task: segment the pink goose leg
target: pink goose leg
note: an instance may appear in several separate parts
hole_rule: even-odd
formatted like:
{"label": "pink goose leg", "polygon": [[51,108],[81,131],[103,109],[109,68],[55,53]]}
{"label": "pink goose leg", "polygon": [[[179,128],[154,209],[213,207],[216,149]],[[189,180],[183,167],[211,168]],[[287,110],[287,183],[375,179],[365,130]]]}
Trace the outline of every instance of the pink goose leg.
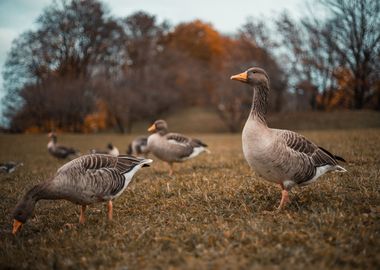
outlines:
{"label": "pink goose leg", "polygon": [[289,202],[290,204],[290,201],[289,197],[288,192],[285,188],[283,184],[283,183],[280,184],[282,191],[282,196],[280,204],[277,209],[280,210],[284,208]]}
{"label": "pink goose leg", "polygon": [[79,222],[80,224],[84,224],[85,222],[85,215],[84,213],[86,209],[86,205],[82,205],[81,208],[80,216],[79,218]]}
{"label": "pink goose leg", "polygon": [[111,200],[109,201],[108,202],[108,206],[107,204],[108,208],[108,219],[111,220],[112,220],[113,216],[113,204]]}

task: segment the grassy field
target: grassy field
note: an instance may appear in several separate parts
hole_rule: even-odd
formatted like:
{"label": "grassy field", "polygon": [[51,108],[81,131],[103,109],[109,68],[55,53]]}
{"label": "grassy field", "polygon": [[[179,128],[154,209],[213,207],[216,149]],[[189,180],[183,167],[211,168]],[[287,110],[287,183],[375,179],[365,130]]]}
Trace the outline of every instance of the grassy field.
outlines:
{"label": "grassy field", "polygon": [[[163,163],[156,160],[151,167],[139,171],[127,190],[114,203],[114,219],[111,223],[107,221],[105,204],[91,206],[87,212],[87,222],[84,226],[65,227],[65,223],[78,223],[79,207],[64,201],[42,201],[38,203],[34,215],[15,238],[11,233],[11,211],[24,192],[33,185],[53,175],[62,162],[54,159],[48,155],[46,148],[47,135],[0,135],[0,160],[22,160],[25,165],[13,174],[0,176],[0,269],[234,269],[380,269],[380,129],[362,129],[364,130],[306,131],[302,133],[320,145],[344,157],[349,162],[345,166],[349,172],[345,174],[328,174],[312,185],[302,188],[294,188],[290,196],[293,202],[281,213],[274,212],[281,195],[278,187],[261,179],[251,171],[242,156],[240,135],[197,134],[196,136],[208,143],[213,153],[176,166],[174,177],[169,177]],[[63,144],[75,146],[84,153],[91,147],[101,147],[111,140],[123,153],[131,137],[118,135],[64,135],[59,138]]]}

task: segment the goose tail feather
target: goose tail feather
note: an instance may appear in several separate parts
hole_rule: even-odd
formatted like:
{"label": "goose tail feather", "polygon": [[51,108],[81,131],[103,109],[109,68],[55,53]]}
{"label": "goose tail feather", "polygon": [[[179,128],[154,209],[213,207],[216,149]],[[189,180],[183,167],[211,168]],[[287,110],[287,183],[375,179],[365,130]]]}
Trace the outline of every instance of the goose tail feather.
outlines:
{"label": "goose tail feather", "polygon": [[334,158],[339,161],[346,163],[346,160],[343,158],[339,156],[335,155],[334,154]]}
{"label": "goose tail feather", "polygon": [[340,172],[347,172],[347,170],[341,166],[340,165],[336,165],[335,167],[335,171]]}

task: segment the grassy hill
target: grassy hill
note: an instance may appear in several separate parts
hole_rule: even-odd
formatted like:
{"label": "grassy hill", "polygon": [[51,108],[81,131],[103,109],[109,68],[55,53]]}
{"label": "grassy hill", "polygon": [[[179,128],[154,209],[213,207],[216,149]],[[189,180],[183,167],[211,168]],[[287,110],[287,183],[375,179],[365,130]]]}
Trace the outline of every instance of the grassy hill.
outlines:
{"label": "grassy hill", "polygon": [[[269,126],[275,128],[295,130],[330,130],[353,129],[380,128],[380,112],[372,111],[334,111],[330,112],[300,112],[269,114],[267,118]],[[163,117],[168,123],[171,130],[187,133],[213,133],[228,132],[224,124],[214,110],[209,109],[199,108],[189,108],[174,114]],[[135,125],[133,129],[133,133],[145,133],[147,128],[152,123],[144,122],[140,122]]]}

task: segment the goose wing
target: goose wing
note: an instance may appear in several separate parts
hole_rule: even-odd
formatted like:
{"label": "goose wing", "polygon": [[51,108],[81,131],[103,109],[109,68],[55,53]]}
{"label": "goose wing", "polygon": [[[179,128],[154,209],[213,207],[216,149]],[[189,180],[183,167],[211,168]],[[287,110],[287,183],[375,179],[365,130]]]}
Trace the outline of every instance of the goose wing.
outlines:
{"label": "goose wing", "polygon": [[323,148],[318,146],[307,139],[303,136],[294,132],[288,131],[283,131],[281,134],[284,141],[287,147],[296,154],[305,156],[311,160],[314,166],[318,167],[326,165],[338,165],[337,160],[342,159],[341,157],[335,156]]}
{"label": "goose wing", "polygon": [[289,172],[293,172],[293,179],[299,184],[310,180],[318,174],[317,169],[325,166],[330,167],[335,166],[339,169],[338,160],[344,161],[344,159],[334,155],[321,147],[320,147],[308,140],[303,136],[294,132],[283,130],[279,130],[279,145],[284,145],[287,155],[283,155],[290,159],[285,163],[289,165],[286,170]]}
{"label": "goose wing", "polygon": [[77,151],[73,148],[68,147],[61,145],[56,145],[56,147],[54,149],[55,154],[59,156],[63,156],[64,157],[71,154],[75,154]]}
{"label": "goose wing", "polygon": [[194,139],[177,133],[170,133],[166,135],[167,140],[172,143],[175,144],[183,145],[184,146],[189,147],[189,146],[193,148],[196,147],[207,147],[207,145],[198,139]]}
{"label": "goose wing", "polygon": [[[57,172],[57,175],[65,175],[64,179],[69,179],[70,185],[76,186],[80,185],[87,193],[92,193],[99,197],[103,198],[107,197],[114,196],[124,189],[127,178],[126,175],[138,165],[142,164],[142,166],[151,162],[151,160],[147,160],[140,158],[136,158],[131,156],[123,155],[117,157],[109,155],[99,154],[90,154],[77,158],[61,167]],[[82,182],[79,185],[78,181]]]}
{"label": "goose wing", "polygon": [[193,139],[184,135],[176,133],[170,133],[166,135],[166,140],[171,144],[173,151],[175,150],[178,154],[178,155],[181,160],[184,159],[191,157],[194,152],[196,148],[200,147],[204,148],[208,146],[207,145],[201,141],[197,139]]}

